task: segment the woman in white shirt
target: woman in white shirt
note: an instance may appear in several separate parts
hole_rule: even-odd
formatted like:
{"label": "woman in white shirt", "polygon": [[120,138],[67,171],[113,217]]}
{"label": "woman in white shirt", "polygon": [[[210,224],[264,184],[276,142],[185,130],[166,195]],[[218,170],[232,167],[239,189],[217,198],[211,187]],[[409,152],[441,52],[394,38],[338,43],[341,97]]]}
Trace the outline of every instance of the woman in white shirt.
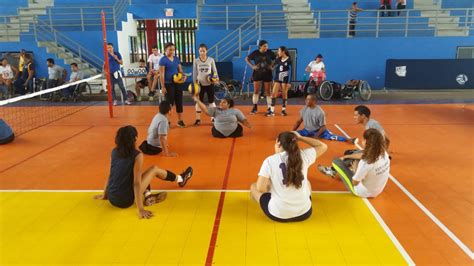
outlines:
{"label": "woman in white shirt", "polygon": [[310,84],[310,82],[313,82],[315,87],[316,86],[321,82],[326,79],[326,70],[325,65],[323,61],[323,56],[320,54],[318,54],[315,59],[315,60],[311,61],[306,68],[305,71],[309,73],[309,78],[306,84],[305,85],[304,90],[306,94],[311,93],[315,93],[313,92],[308,92],[307,90]]}
{"label": "woman in white shirt", "polygon": [[379,195],[385,187],[389,177],[390,167],[390,160],[386,150],[386,146],[384,137],[380,131],[374,128],[372,128],[365,131],[363,137],[363,143],[364,149],[360,161],[357,160],[361,155],[355,154],[346,155],[341,158],[345,162],[351,162],[352,169],[356,173],[351,177],[349,176],[341,178],[342,180],[352,193],[360,197],[367,198],[373,198]]}
{"label": "woman in white shirt", "polygon": [[[266,158],[261,167],[257,182],[251,185],[251,195],[254,200],[258,202],[266,216],[275,221],[282,222],[287,222],[302,221],[310,217],[312,212],[311,201],[311,186],[307,177],[308,168],[315,162],[317,156],[321,156],[327,149],[327,145],[314,138],[303,137],[296,132],[283,132],[279,134],[275,144],[275,154]],[[312,147],[301,150],[298,145],[298,141],[305,143]]]}

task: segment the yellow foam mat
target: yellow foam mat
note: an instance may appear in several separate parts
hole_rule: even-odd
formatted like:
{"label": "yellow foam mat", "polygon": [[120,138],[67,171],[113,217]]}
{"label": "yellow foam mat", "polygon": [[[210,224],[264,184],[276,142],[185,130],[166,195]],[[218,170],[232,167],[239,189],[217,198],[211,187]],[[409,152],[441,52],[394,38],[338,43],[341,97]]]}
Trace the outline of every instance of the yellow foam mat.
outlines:
{"label": "yellow foam mat", "polygon": [[[156,215],[150,220],[138,220],[135,207],[123,210],[113,207],[106,201],[92,200],[94,193],[84,192],[1,192],[0,199],[0,265],[191,265],[205,265],[220,192],[169,192],[167,200],[149,208]],[[257,203],[250,200],[248,193],[228,192],[225,198],[213,263],[217,265],[266,265],[373,264],[407,264],[363,201],[348,194],[313,194],[313,215],[307,222],[284,224],[272,222],[263,215]]]}
{"label": "yellow foam mat", "polygon": [[126,264],[145,265],[166,265],[191,264],[204,265],[206,258],[220,193],[175,192],[169,193],[166,201],[148,208],[156,215],[150,220],[139,220],[135,206],[124,210],[113,207],[106,201],[93,200],[92,196],[98,193],[64,192],[2,192],[0,196],[0,265],[50,265],[61,264],[122,265]]}
{"label": "yellow foam mat", "polygon": [[247,193],[226,193],[226,195],[213,263],[217,265],[263,265],[318,265],[329,264],[352,265],[356,264],[363,265],[403,265],[407,264],[402,256],[362,199],[353,196],[349,194],[313,194],[313,216],[306,221],[297,223],[277,223],[270,220],[264,215],[257,203],[252,201]]}

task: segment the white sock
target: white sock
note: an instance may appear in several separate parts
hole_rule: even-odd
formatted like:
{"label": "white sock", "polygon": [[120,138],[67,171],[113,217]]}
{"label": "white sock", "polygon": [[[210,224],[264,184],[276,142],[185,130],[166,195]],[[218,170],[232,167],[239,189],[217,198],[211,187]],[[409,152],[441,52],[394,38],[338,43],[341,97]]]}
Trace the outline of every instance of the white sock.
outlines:
{"label": "white sock", "polygon": [[180,176],[182,175],[177,175],[176,178],[177,176],[176,181],[179,183],[184,181],[182,177]]}
{"label": "white sock", "polygon": [[213,101],[213,103],[211,103],[210,102],[209,107],[214,107],[215,109],[216,105]]}
{"label": "white sock", "polygon": [[276,111],[275,110],[275,107],[274,106],[270,106],[271,113],[272,112]]}
{"label": "white sock", "polygon": [[267,106],[268,107],[270,108],[272,103],[272,97],[270,96],[266,96]]}
{"label": "white sock", "polygon": [[259,95],[257,94],[253,94],[252,100],[253,104],[258,104]]}

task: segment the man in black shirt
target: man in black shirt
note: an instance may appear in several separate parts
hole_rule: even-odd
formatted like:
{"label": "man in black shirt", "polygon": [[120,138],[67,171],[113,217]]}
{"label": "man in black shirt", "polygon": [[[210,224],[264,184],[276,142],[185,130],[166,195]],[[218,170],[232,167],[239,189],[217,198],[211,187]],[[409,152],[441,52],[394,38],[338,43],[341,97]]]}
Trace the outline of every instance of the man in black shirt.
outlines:
{"label": "man in black shirt", "polygon": [[267,104],[267,113],[270,109],[271,105],[271,97],[270,90],[272,79],[272,74],[274,61],[276,57],[274,53],[268,49],[268,42],[262,39],[259,43],[259,48],[246,57],[245,62],[253,69],[252,78],[254,87],[253,102],[253,108],[251,114],[257,114],[257,107],[261,85],[261,82],[263,82],[266,96]]}

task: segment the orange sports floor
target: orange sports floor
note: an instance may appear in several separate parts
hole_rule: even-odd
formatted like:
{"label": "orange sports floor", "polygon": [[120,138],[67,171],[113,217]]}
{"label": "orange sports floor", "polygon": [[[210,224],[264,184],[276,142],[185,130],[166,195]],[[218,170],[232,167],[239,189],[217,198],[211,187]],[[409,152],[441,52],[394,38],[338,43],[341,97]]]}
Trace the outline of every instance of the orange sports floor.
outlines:
{"label": "orange sports floor", "polygon": [[[21,135],[12,144],[0,147],[0,265],[15,264],[118,264],[125,263],[138,264],[201,265],[205,263],[242,265],[261,264],[277,265],[356,264],[405,264],[413,262],[419,265],[473,265],[474,235],[474,195],[473,191],[474,163],[474,105],[451,104],[431,105],[371,105],[372,116],[382,124],[391,140],[393,178],[378,198],[364,201],[340,192],[345,190],[341,183],[322,176],[316,169],[317,164],[328,164],[332,158],[353,147],[347,143],[328,142],[329,149],[310,169],[309,178],[316,195],[313,205],[315,213],[310,220],[299,225],[284,226],[266,220],[256,204],[248,200],[248,193],[233,190],[247,190],[255,179],[263,159],[272,154],[274,139],[279,132],[292,129],[300,106],[290,106],[288,117],[247,116],[254,126],[252,130],[244,128],[244,137],[237,139],[215,139],[210,136],[210,122],[206,117],[201,127],[172,128],[169,137],[171,149],[179,154],[176,158],[145,156],[144,167],[155,165],[178,172],[191,164],[195,174],[185,189],[195,191],[171,193],[167,201],[151,208],[158,216],[148,221],[140,221],[140,230],[146,229],[154,243],[152,247],[137,240],[137,247],[115,252],[98,248],[95,255],[83,261],[81,254],[91,242],[101,239],[105,246],[125,242],[120,236],[126,230],[128,240],[133,239],[135,232],[123,228],[117,232],[103,230],[100,237],[60,229],[93,225],[88,218],[106,217],[111,222],[101,221],[97,228],[112,226],[120,218],[135,224],[135,210],[116,211],[104,202],[92,201],[90,191],[102,189],[110,166],[110,152],[114,145],[114,136],[118,127],[130,124],[137,127],[140,141],[145,138],[148,125],[158,108],[151,106],[131,106],[114,108],[115,118],[109,120],[107,106],[92,106],[52,123]],[[352,136],[362,137],[363,128],[353,122],[353,105],[324,105],[329,129],[337,134],[342,134],[336,125]],[[34,246],[15,253],[25,241],[40,241],[53,235],[50,252],[64,245],[78,253],[67,257],[58,250],[46,256],[41,247]],[[173,216],[174,206],[191,207],[192,223],[178,222],[179,226],[168,225],[160,218]],[[175,248],[166,243],[180,244],[172,236],[188,231],[185,240],[192,248],[183,250],[179,256],[166,260]],[[48,211],[41,214],[41,209],[54,211],[55,205],[63,215],[78,218],[64,223]],[[153,180],[152,189],[178,190],[177,185]],[[194,107],[185,107],[185,122],[190,126],[194,120]],[[46,223],[27,218],[29,212],[34,213]],[[251,106],[236,106],[247,114]],[[356,229],[337,218],[358,224]],[[288,253],[281,252],[295,246],[300,248]],[[385,251],[394,249],[392,253],[383,256]],[[363,234],[366,241],[357,241]],[[71,191],[84,191],[85,195]],[[343,214],[347,211],[353,219]],[[171,122],[177,122],[174,114]]]}

